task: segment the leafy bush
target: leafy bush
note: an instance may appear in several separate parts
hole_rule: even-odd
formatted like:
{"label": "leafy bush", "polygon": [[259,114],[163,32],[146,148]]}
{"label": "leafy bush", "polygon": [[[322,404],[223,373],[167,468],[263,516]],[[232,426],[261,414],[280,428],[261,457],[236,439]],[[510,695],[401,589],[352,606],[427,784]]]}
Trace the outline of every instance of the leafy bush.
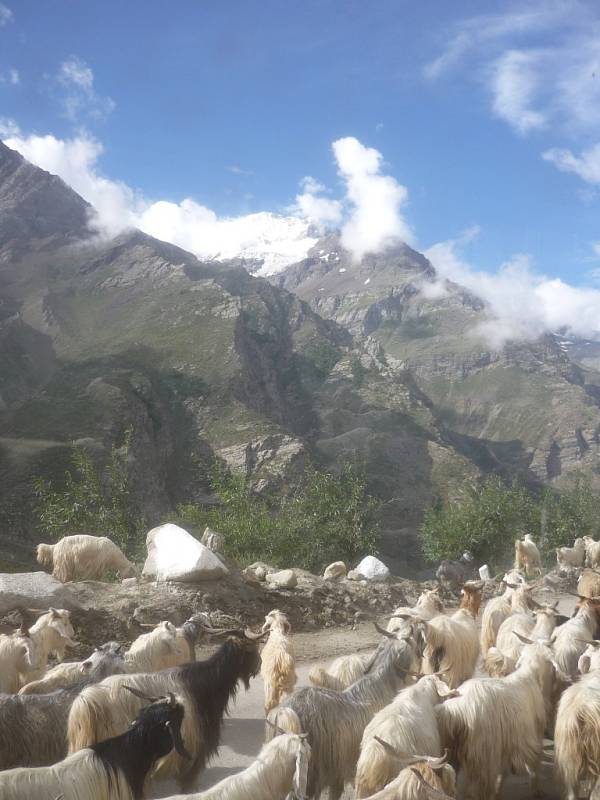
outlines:
{"label": "leafy bush", "polygon": [[548,554],[553,553],[555,548],[564,545],[572,545],[575,538],[587,535],[597,538],[600,528],[600,496],[593,490],[589,477],[582,474],[578,474],[573,477],[571,484],[558,493],[548,490],[544,493],[541,504],[541,518],[542,542],[543,548]]}
{"label": "leafy bush", "polygon": [[448,503],[426,511],[421,530],[425,556],[431,561],[459,557],[464,550],[470,550],[480,563],[486,561],[496,566],[512,559],[515,539],[529,532],[534,536],[547,562],[555,563],[555,547],[572,544],[575,538],[588,534],[595,536],[600,529],[600,497],[593,489],[588,478],[577,475],[571,485],[559,491],[548,489],[536,495],[515,483],[508,486],[497,476],[491,476],[479,486],[468,490],[461,501]]}
{"label": "leafy bush", "polygon": [[379,503],[367,494],[364,472],[347,463],[338,476],[308,466],[294,492],[277,500],[260,497],[253,493],[245,477],[216,468],[212,479],[213,487],[221,502],[220,506],[209,510],[193,505],[180,506],[178,510],[181,523],[190,526],[200,533],[207,524],[225,535],[227,554],[246,564],[260,559],[281,567],[294,566],[317,572],[332,561],[342,559],[350,562],[364,555],[374,553],[378,539],[378,519]]}
{"label": "leafy bush", "polygon": [[501,563],[513,549],[515,539],[527,532],[535,533],[539,528],[539,510],[534,499],[527,490],[515,484],[508,487],[496,476],[491,476],[479,487],[468,490],[462,502],[453,502],[427,511],[421,528],[424,552],[428,560],[435,561],[447,558],[456,558],[466,550],[470,550],[478,562],[488,561],[495,565]]}
{"label": "leafy bush", "polygon": [[40,532],[48,541],[55,541],[66,535],[83,533],[108,536],[130,556],[135,556],[142,545],[145,526],[142,518],[131,499],[128,459],[132,431],[127,431],[120,447],[113,445],[108,460],[103,470],[98,467],[88,452],[82,448],[74,448],[72,456],[72,469],[66,472],[63,486],[58,488],[52,483],[41,478],[36,479],[34,484]]}

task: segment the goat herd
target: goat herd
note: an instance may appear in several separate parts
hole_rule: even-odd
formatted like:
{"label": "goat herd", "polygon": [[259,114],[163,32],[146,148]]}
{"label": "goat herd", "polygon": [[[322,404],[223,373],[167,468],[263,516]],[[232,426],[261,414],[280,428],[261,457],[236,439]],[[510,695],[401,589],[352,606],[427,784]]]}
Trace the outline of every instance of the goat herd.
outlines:
{"label": "goat herd", "polygon": [[[566,798],[592,797],[600,774],[600,641],[596,639],[600,616],[600,544],[583,539],[557,552],[559,567],[580,571],[577,608],[570,619],[559,615],[557,601],[533,599],[534,590],[551,594],[554,583],[541,576],[541,562],[534,539],[517,540],[515,568],[503,575],[501,593],[487,602],[478,621],[484,583],[469,581],[462,586],[459,609],[446,613],[441,587],[424,591],[413,606],[394,609],[385,628],[375,625],[382,639],[370,656],[348,655],[310,671],[311,686],[296,689],[296,664],[290,622],[278,609],[268,613],[261,631],[214,629],[206,615],[197,614],[178,628],[164,621],[139,637],[126,652],[116,641],[104,644],[85,660],[46,668],[52,654],[62,660],[75,635],[68,611],[50,608],[31,627],[0,635],[0,798],[4,800],[136,800],[145,796],[152,781],[173,778],[183,792],[191,792],[201,771],[218,750],[223,718],[241,683],[247,688],[260,671],[265,686],[266,742],[251,766],[204,791],[177,796],[195,800],[277,800],[327,797],[338,800],[348,784],[353,784],[356,797],[377,800],[439,800],[457,797],[456,777],[459,772],[462,798],[491,800],[499,794],[503,777],[511,773],[529,775],[535,792],[546,738],[554,739],[555,769]],[[208,660],[196,661],[197,641],[205,636],[222,643]]]}

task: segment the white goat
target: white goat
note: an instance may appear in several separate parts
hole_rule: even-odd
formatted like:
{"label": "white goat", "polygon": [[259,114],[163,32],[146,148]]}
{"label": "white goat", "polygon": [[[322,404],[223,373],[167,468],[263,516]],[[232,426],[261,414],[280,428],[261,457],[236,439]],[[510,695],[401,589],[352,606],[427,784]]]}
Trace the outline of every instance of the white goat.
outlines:
{"label": "white goat", "polygon": [[437,758],[422,756],[413,756],[412,758],[400,757],[386,741],[380,739],[380,744],[388,753],[390,757],[397,759],[399,772],[396,778],[379,791],[369,797],[368,800],[451,800],[455,797],[456,787],[456,775],[454,770],[446,761],[445,757]]}
{"label": "white goat", "polygon": [[546,722],[544,689],[553,676],[553,656],[551,650],[542,643],[533,643],[523,649],[515,672],[505,678],[470,679],[461,686],[457,697],[449,700],[436,708],[442,744],[450,749],[452,759],[457,761],[465,774],[465,796],[477,800],[494,800],[498,795],[503,776],[510,772],[534,776],[536,785],[542,755],[543,735]]}
{"label": "white goat", "polygon": [[387,641],[377,652],[370,672],[346,690],[340,692],[314,687],[302,688],[286,699],[282,706],[270,712],[270,720],[289,732],[299,733],[306,732],[312,749],[312,755],[308,774],[307,793],[309,797],[319,798],[322,792],[329,788],[329,800],[339,800],[347,782],[353,781],[363,732],[374,713],[382,708],[394,698],[399,688],[403,686],[415,660],[416,650],[413,631],[401,636],[384,632]]}
{"label": "white goat", "polygon": [[74,631],[70,618],[70,611],[63,609],[50,608],[49,612],[43,613],[29,630],[35,651],[35,668],[26,670],[20,675],[21,686],[43,677],[49,658],[52,653],[59,661],[63,660],[67,647],[75,647],[77,643],[74,639]]}
{"label": "white goat", "polygon": [[546,641],[550,639],[556,627],[558,600],[556,606],[545,606],[532,613],[523,612],[512,615],[503,622],[498,633],[496,645],[489,650],[484,662],[484,666],[489,675],[493,677],[503,677],[513,672],[525,644],[519,636],[537,640]]}
{"label": "white goat", "polygon": [[63,583],[76,580],[100,580],[110,571],[118,572],[122,578],[133,576],[135,572],[135,567],[125,556],[116,544],[106,537],[102,537],[86,535],[74,535],[65,537],[54,545],[44,544],[39,544],[37,548],[37,560],[41,565],[52,569],[52,575]]}
{"label": "white goat", "polygon": [[598,622],[598,613],[600,609],[600,601],[588,598],[581,598],[576,615],[563,624],[557,627],[552,636],[552,642],[556,660],[562,671],[572,678],[577,676],[579,658],[583,653],[586,647],[585,642],[594,638]]}
{"label": "white goat", "polygon": [[294,789],[294,796],[305,797],[306,786],[294,786],[295,774],[305,775],[310,757],[310,747],[306,740],[307,736],[282,732],[268,743],[264,744],[256,758],[247,768],[240,772],[225,778],[210,788],[202,792],[175,796],[167,800],[285,800]]}
{"label": "white goat", "polygon": [[579,681],[568,688],[559,700],[555,729],[555,764],[557,772],[565,787],[567,800],[574,800],[582,796],[578,790],[580,784],[584,781],[592,782],[591,788],[598,787],[600,778],[600,653],[599,642],[595,642],[585,652],[580,659],[584,674]]}
{"label": "white goat", "polygon": [[424,624],[426,628],[426,645],[423,657],[423,672],[427,674],[439,673],[451,688],[455,688],[474,674],[480,650],[476,620],[481,600],[482,586],[474,584],[465,584],[462,591],[462,597],[459,609],[450,616],[439,615]]}
{"label": "white goat", "polygon": [[147,673],[154,672],[171,667],[182,665],[190,661],[190,652],[188,644],[179,630],[170,621],[163,621],[154,627],[152,631],[141,635],[134,641],[125,655],[125,661],[129,673]]}
{"label": "white goat", "polygon": [[309,680],[313,685],[335,690],[342,691],[364,676],[366,667],[366,662],[364,657],[357,654],[348,654],[350,655],[341,656],[336,659],[327,667],[316,666],[311,669],[309,675]]}
{"label": "white goat", "polygon": [[488,649],[496,643],[496,638],[501,624],[513,611],[511,600],[518,585],[525,583],[525,579],[521,572],[516,570],[512,570],[505,574],[502,582],[506,589],[502,595],[492,598],[486,603],[482,613],[480,643],[481,654],[485,659]]}
{"label": "white goat", "polygon": [[414,606],[410,607],[398,607],[393,613],[388,623],[387,630],[393,632],[402,628],[406,623],[406,619],[410,617],[427,621],[440,614],[444,614],[445,610],[443,603],[439,595],[439,586],[431,590],[426,590],[422,592]]}
{"label": "white goat", "polygon": [[276,608],[266,615],[262,630],[269,633],[268,639],[261,653],[261,665],[260,674],[264,681],[265,701],[265,714],[280,703],[284,696],[293,692],[297,679],[295,668],[295,653],[293,643],[290,636],[291,626],[286,615]]}
{"label": "white goat", "polygon": [[585,545],[586,557],[586,565],[592,568],[600,567],[600,542],[595,541],[591,536],[584,536],[583,539]]}
{"label": "white goat", "polygon": [[109,642],[96,649],[86,660],[60,663],[46,673],[43,678],[29,683],[22,687],[18,693],[21,695],[26,694],[45,694],[69,687],[79,682],[94,669],[107,653],[121,654],[122,646],[116,642]]}
{"label": "white goat", "polygon": [[572,547],[562,547],[556,548],[556,552],[557,566],[561,569],[566,569],[583,566],[586,555],[586,544],[582,538],[577,538]]}
{"label": "white goat", "polygon": [[541,558],[538,547],[530,534],[526,534],[523,540],[516,539],[515,544],[515,569],[524,569],[527,576],[541,574],[542,568]]}
{"label": "white goat", "polygon": [[[397,776],[401,768],[398,758],[407,758],[416,752],[429,756],[441,756],[442,750],[434,707],[443,699],[457,694],[435,676],[427,676],[421,678],[416,684],[401,691],[392,702],[376,713],[364,730],[356,772],[355,789],[357,798],[364,798],[380,790]],[[381,740],[387,742],[389,749],[382,745]]]}
{"label": "white goat", "polygon": [[0,634],[0,693],[14,694],[20,689],[20,675],[34,669],[38,666],[37,655],[37,650],[24,625],[20,630],[10,635]]}

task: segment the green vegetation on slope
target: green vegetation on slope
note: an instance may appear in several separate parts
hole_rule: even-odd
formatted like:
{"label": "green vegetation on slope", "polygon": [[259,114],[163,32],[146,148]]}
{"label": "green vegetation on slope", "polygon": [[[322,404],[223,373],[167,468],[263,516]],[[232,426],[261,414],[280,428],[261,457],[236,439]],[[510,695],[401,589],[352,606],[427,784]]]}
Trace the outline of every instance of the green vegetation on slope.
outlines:
{"label": "green vegetation on slope", "polygon": [[224,534],[227,554],[246,565],[259,559],[280,567],[297,567],[319,572],[330,562],[342,559],[350,562],[376,551],[378,536],[379,502],[367,494],[365,474],[349,463],[343,465],[339,476],[308,466],[292,493],[282,497],[266,499],[252,492],[244,475],[228,473],[218,467],[213,474],[213,487],[221,502],[217,508],[208,509],[195,505],[183,505],[178,508],[180,523],[200,533],[206,525]]}
{"label": "green vegetation on slope", "polygon": [[141,551],[145,529],[144,521],[131,496],[128,462],[131,432],[127,431],[120,447],[112,446],[107,464],[102,468],[97,465],[87,451],[80,447],[74,448],[72,455],[72,467],[65,473],[63,485],[59,487],[40,477],[35,482],[39,519],[39,530],[49,541],[55,541],[64,536],[81,533],[108,536],[128,554],[134,557]]}
{"label": "green vegetation on slope", "polygon": [[507,486],[498,476],[490,476],[481,485],[469,489],[459,502],[448,502],[426,511],[421,530],[425,556],[431,561],[458,557],[466,550],[471,551],[479,563],[486,561],[495,566],[503,565],[512,558],[515,539],[529,533],[533,535],[548,563],[555,563],[554,549],[559,546],[572,544],[575,538],[586,535],[596,536],[600,530],[600,495],[593,491],[589,479],[584,475],[576,475],[567,488],[558,493],[549,489],[535,495],[516,483]]}

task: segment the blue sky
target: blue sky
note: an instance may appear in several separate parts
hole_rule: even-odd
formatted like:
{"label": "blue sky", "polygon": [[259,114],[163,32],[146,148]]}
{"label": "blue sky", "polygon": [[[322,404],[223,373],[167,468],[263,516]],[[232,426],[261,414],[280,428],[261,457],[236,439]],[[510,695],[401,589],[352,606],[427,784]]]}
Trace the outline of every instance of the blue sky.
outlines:
{"label": "blue sky", "polygon": [[210,3],[199,0],[103,2],[6,0],[0,26],[0,110],[5,138],[27,142],[34,135],[96,143],[96,150],[84,164],[98,176],[123,183],[137,200],[179,202],[188,197],[222,217],[261,211],[286,212],[299,191],[299,181],[308,174],[327,187],[323,197],[342,198],[348,187],[332,151],[332,143],[349,136],[382,154],[379,170],[408,191],[399,211],[419,250],[450,240],[472,268],[494,271],[517,254],[528,254],[528,268],[579,285],[592,284],[600,273],[599,223],[600,143],[600,6],[593,0],[570,0],[518,3],[432,0],[428,2],[309,0],[298,3],[269,0]]}

